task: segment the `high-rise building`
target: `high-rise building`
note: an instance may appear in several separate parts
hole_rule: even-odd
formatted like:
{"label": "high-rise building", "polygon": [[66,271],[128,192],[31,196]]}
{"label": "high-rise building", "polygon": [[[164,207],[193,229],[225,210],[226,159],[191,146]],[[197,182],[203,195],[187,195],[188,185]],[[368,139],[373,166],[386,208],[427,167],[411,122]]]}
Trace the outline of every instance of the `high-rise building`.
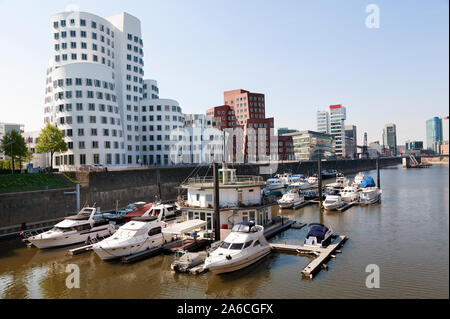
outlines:
{"label": "high-rise building", "polygon": [[317,111],[317,131],[323,133],[332,135],[334,139],[335,147],[335,152],[336,156],[341,157],[345,157],[345,130],[346,110],[346,106],[340,105],[331,105],[328,110],[322,111]]}
{"label": "high-rise building", "polygon": [[345,128],[345,157],[357,158],[357,129],[355,125],[346,125]]}
{"label": "high-rise building", "polygon": [[436,153],[440,153],[439,149],[441,144],[443,140],[443,132],[442,119],[438,117],[433,117],[433,118],[426,121],[426,125],[427,145],[427,149],[430,150],[434,151]]}
{"label": "high-rise building", "polygon": [[105,18],[90,13],[80,12],[64,12],[52,16],[52,52],[47,71],[44,117],[44,121],[55,125],[65,133],[65,139],[68,145],[68,151],[62,154],[55,154],[55,167],[66,170],[76,169],[85,165],[102,164],[106,166],[133,166],[147,164],[170,164],[170,151],[173,144],[170,135],[173,129],[184,125],[184,118],[180,107],[175,100],[159,99],[159,90],[155,80],[144,80],[143,44],[140,20],[126,13],[121,13]]}
{"label": "high-rise building", "polygon": [[388,149],[391,156],[396,156],[397,154],[397,142],[396,125],[391,123],[390,124],[386,124],[383,130],[383,148]]}
{"label": "high-rise building", "polygon": [[[251,160],[259,159],[261,155],[268,156],[272,159],[287,159],[293,157],[291,145],[291,141],[287,139],[278,142],[277,145],[272,145],[271,135],[275,133],[273,131],[274,125],[274,118],[265,118],[265,98],[264,94],[258,93],[254,93],[241,89],[224,92],[224,105],[211,108],[206,111],[206,116],[220,117],[221,121],[221,129],[232,128],[241,128],[244,130],[243,134],[244,144],[241,148],[234,144],[233,147],[233,156],[237,159],[240,148],[242,150],[244,159],[248,159],[249,154],[254,154],[256,158],[252,158]],[[271,149],[278,149],[277,154],[272,154]],[[263,129],[265,136],[260,135]],[[291,153],[283,153],[287,151]]]}
{"label": "high-rise building", "polygon": [[314,160],[320,157],[324,159],[329,158],[335,157],[333,137],[329,134],[312,131],[302,131],[300,132],[288,133],[282,137],[288,136],[292,137],[293,142],[294,152],[295,159],[301,161],[310,160]]}

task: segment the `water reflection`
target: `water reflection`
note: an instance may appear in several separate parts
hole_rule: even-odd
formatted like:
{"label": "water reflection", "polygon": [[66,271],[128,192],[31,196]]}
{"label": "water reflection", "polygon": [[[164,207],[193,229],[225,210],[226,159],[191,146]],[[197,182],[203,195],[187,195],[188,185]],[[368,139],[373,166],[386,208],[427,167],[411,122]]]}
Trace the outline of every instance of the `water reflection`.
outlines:
{"label": "water reflection", "polygon": [[[18,240],[0,241],[0,298],[235,298],[396,298],[429,297],[448,298],[449,237],[449,197],[448,166],[436,166],[429,169],[419,170],[387,169],[381,171],[383,195],[381,204],[364,207],[353,207],[344,212],[319,212],[315,204],[291,211],[282,211],[283,215],[303,223],[319,222],[332,227],[335,232],[349,236],[349,240],[335,260],[329,261],[329,271],[321,271],[313,281],[301,279],[301,271],[310,261],[309,257],[274,253],[248,268],[234,273],[217,275],[209,273],[198,275],[175,274],[169,269],[174,255],[160,255],[134,264],[124,265],[119,262],[103,262],[93,253],[71,256],[66,254],[66,248],[42,251],[34,248],[27,248]],[[373,262],[381,268],[381,289],[365,289],[365,267]],[[302,229],[290,229],[272,238],[272,242],[302,243],[307,231],[306,227]],[[80,289],[68,289],[64,283],[68,275],[65,271],[68,264],[77,264],[80,268]],[[279,209],[275,206],[273,213],[279,215]],[[369,175],[376,177],[376,171],[370,171]]]}

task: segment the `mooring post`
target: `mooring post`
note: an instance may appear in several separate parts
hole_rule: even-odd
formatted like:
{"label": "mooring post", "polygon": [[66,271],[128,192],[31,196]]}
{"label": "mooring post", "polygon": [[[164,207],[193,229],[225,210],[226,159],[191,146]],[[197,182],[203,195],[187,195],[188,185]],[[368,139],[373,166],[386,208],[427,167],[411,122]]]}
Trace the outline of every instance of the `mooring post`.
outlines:
{"label": "mooring post", "polygon": [[381,189],[380,180],[380,169],[379,160],[379,156],[377,156],[376,161],[377,177],[377,183],[378,189]]}
{"label": "mooring post", "polygon": [[158,201],[161,201],[162,199],[161,185],[160,178],[160,172],[159,168],[156,172],[157,182],[158,199]]}
{"label": "mooring post", "polygon": [[215,161],[213,164],[213,171],[214,193],[214,203],[213,201],[214,216],[213,221],[214,219],[214,225],[215,237],[214,235],[216,241],[220,241],[220,218],[219,197],[219,182],[218,165]]}
{"label": "mooring post", "polygon": [[318,185],[319,205],[319,209],[323,208],[322,207],[322,183],[321,166],[321,160],[320,156],[319,156],[317,164],[318,168]]}
{"label": "mooring post", "polygon": [[76,205],[77,213],[79,212],[81,208],[80,207],[80,184],[77,183],[76,186]]}

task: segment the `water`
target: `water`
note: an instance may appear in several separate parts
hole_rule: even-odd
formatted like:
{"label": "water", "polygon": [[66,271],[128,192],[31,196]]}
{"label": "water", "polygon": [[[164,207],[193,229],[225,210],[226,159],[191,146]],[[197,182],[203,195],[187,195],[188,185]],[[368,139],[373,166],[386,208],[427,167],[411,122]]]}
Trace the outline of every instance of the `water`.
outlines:
{"label": "water", "polygon": [[[282,214],[303,223],[320,222],[331,226],[336,233],[348,235],[349,239],[335,259],[329,260],[329,271],[321,271],[313,280],[301,279],[301,271],[309,261],[308,257],[274,253],[249,268],[231,274],[215,275],[208,273],[199,276],[175,274],[169,270],[174,255],[161,255],[130,265],[123,265],[118,262],[102,262],[93,252],[71,257],[66,254],[66,248],[62,249],[43,251],[33,248],[25,248],[22,242],[16,240],[0,242],[0,298],[449,298],[449,167],[436,165],[429,169],[418,169],[404,170],[400,166],[381,170],[382,203],[367,207],[353,207],[343,213],[331,212],[319,213],[316,206],[310,206],[294,211],[287,211]],[[301,230],[291,229],[272,239],[273,242],[302,243],[307,231],[305,227]],[[371,263],[380,267],[380,289],[366,289],[366,267]],[[65,282],[68,275],[65,271],[68,264],[77,264],[80,268],[80,289],[67,289]],[[376,179],[376,170],[366,173]]]}

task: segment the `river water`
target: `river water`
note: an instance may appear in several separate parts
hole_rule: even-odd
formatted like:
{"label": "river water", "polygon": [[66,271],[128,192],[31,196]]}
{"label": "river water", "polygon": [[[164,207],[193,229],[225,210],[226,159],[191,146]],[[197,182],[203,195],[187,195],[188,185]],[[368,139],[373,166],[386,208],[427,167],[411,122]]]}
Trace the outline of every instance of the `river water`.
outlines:
{"label": "river water", "polygon": [[[43,251],[33,248],[25,248],[21,240],[0,241],[0,298],[322,298],[449,298],[449,165],[436,165],[428,169],[403,169],[399,166],[381,170],[382,202],[368,207],[353,207],[342,213],[332,212],[319,213],[317,206],[310,206],[293,211],[284,211],[283,215],[304,223],[319,222],[330,225],[336,233],[350,237],[338,255],[328,263],[328,271],[323,270],[312,280],[301,278],[301,271],[311,260],[307,257],[273,253],[258,263],[238,272],[222,275],[207,273],[195,276],[171,273],[170,268],[174,255],[160,255],[134,264],[124,265],[119,262],[103,262],[92,252],[72,257],[66,254],[67,248]],[[308,230],[290,229],[273,238],[271,242],[302,243]],[[68,289],[65,284],[67,275],[65,271],[68,264],[77,264],[80,269],[80,289]],[[376,264],[380,270],[380,288],[368,289],[366,285],[366,266]],[[376,170],[365,173],[376,179]]]}

